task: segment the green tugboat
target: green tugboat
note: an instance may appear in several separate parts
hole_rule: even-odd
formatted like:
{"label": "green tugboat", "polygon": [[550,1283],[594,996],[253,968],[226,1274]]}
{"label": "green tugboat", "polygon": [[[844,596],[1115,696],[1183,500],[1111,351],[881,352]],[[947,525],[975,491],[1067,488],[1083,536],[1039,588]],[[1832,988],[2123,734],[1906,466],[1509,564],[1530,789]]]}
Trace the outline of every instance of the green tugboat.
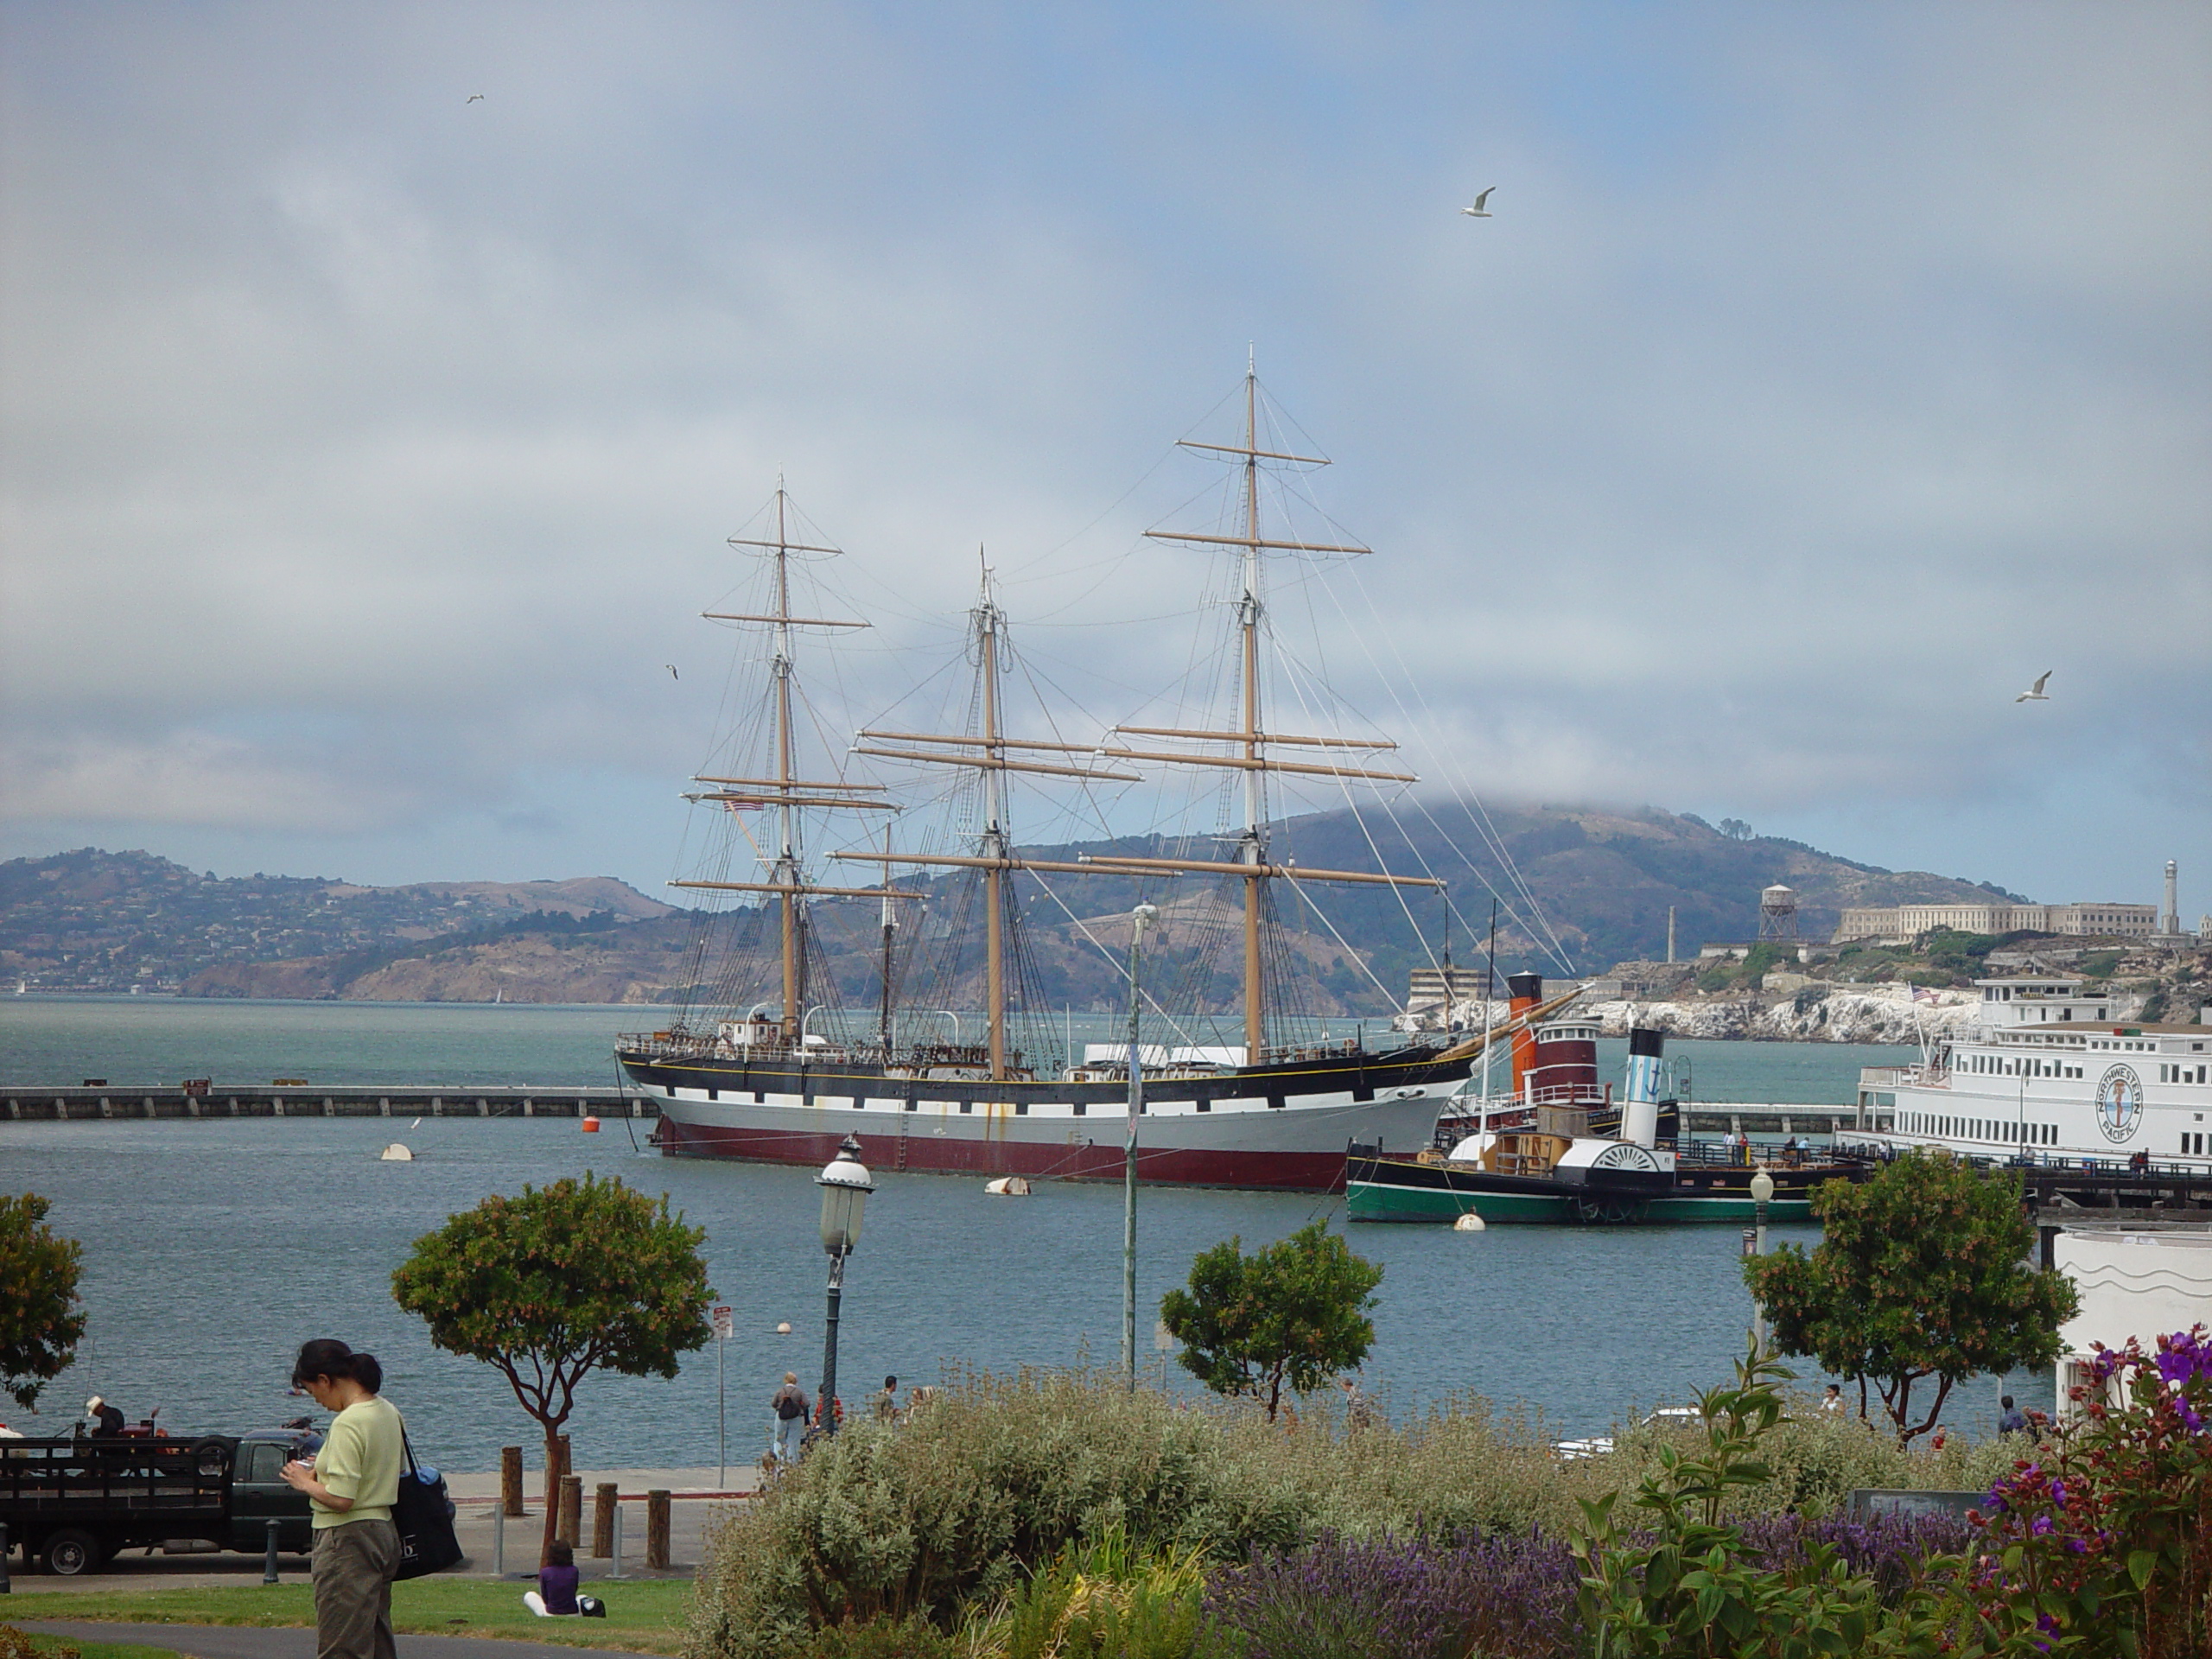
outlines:
{"label": "green tugboat", "polygon": [[[1682,1139],[1663,1050],[1663,1033],[1641,1028],[1631,1030],[1626,1085],[1618,1105],[1597,1077],[1595,1024],[1566,1016],[1525,1026],[1513,1034],[1511,1094],[1477,1096],[1473,1110],[1441,1119],[1435,1146],[1411,1156],[1354,1145],[1346,1161],[1347,1217],[1352,1221],[1454,1223],[1473,1215],[1484,1223],[1586,1224],[1744,1223],[1755,1219],[1751,1179],[1763,1166],[1775,1185],[1765,1217],[1775,1222],[1809,1219],[1811,1190],[1829,1179],[1860,1179],[1866,1164],[1789,1149],[1755,1165],[1748,1144]],[[1509,981],[1514,1014],[1522,1019],[1541,1001],[1541,978],[1520,974]]]}

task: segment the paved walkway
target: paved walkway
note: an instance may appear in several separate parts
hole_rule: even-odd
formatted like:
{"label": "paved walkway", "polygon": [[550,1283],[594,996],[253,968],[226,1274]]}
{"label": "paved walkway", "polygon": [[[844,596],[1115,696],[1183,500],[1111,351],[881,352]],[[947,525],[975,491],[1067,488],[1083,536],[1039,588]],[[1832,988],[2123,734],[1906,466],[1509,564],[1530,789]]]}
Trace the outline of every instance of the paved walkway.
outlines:
{"label": "paved walkway", "polygon": [[[59,1637],[69,1641],[143,1645],[207,1659],[315,1659],[316,1633],[311,1629],[10,1619],[5,1621],[28,1631]],[[575,1659],[593,1654],[620,1654],[624,1651],[492,1638],[400,1633],[396,1644],[407,1659]]]}
{"label": "paved walkway", "polygon": [[[582,1471],[583,1502],[577,1561],[587,1582],[608,1577],[616,1565],[609,1559],[590,1557],[592,1509],[596,1484],[612,1480],[620,1488],[622,1573],[630,1579],[692,1578],[703,1558],[707,1537],[759,1484],[757,1466],[732,1465],[726,1472],[715,1467]],[[497,1521],[499,1473],[447,1474],[457,1510],[455,1531],[465,1556],[455,1574],[484,1578],[498,1575],[519,1580],[534,1580],[543,1524],[542,1471],[525,1475],[525,1516]],[[22,1567],[20,1551],[11,1560],[13,1586],[18,1595],[130,1589],[237,1586],[261,1582],[262,1556],[206,1551],[170,1554],[135,1547],[112,1558],[98,1573],[62,1579]],[[647,1492],[657,1488],[671,1491],[671,1567],[661,1572],[644,1568]],[[305,1581],[309,1574],[306,1556],[280,1556],[280,1575],[284,1581]]]}

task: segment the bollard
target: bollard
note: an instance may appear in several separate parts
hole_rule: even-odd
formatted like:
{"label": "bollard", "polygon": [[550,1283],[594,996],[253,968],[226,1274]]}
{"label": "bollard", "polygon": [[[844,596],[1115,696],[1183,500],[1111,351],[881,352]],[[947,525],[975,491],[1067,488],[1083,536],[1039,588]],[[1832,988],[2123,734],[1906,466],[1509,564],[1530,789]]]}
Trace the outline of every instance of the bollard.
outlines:
{"label": "bollard", "polygon": [[0,1595],[10,1594],[12,1590],[10,1576],[8,1557],[10,1546],[5,1522],[0,1522]]}
{"label": "bollard", "polygon": [[647,1530],[645,1564],[650,1569],[666,1569],[670,1565],[671,1510],[671,1493],[666,1489],[655,1489],[648,1492]]}
{"label": "bollard", "polygon": [[610,1553],[612,1562],[607,1575],[610,1579],[620,1580],[625,1576],[622,1567],[622,1515],[618,1503],[610,1521]]}
{"label": "bollard", "polygon": [[278,1552],[279,1522],[271,1518],[266,1523],[266,1539],[264,1576],[263,1582],[267,1586],[279,1583]]}
{"label": "bollard", "polygon": [[518,1517],[524,1516],[522,1448],[518,1446],[501,1447],[500,1459],[500,1509],[505,1516]]}
{"label": "bollard", "polygon": [[613,1518],[618,1505],[618,1485],[613,1483],[600,1483],[594,1488],[591,1554],[594,1558],[606,1558],[611,1554]]}
{"label": "bollard", "polygon": [[493,1505],[493,1516],[492,1573],[495,1579],[504,1578],[505,1574],[504,1524],[506,1517],[504,1503]]}
{"label": "bollard", "polygon": [[558,1513],[556,1522],[556,1538],[574,1548],[579,1540],[582,1484],[580,1477],[564,1473],[560,1479]]}

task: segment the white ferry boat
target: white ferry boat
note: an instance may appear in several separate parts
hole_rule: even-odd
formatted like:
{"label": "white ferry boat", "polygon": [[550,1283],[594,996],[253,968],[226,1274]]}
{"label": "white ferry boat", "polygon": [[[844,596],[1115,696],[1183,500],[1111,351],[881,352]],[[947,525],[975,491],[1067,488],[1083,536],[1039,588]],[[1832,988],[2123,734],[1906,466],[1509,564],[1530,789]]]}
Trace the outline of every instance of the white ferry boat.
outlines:
{"label": "white ferry boat", "polygon": [[1976,981],[1983,996],[1978,1019],[1960,1034],[1927,1045],[1921,1065],[1867,1069],[1861,1076],[1862,1122],[1888,1122],[1888,1129],[1847,1131],[1848,1140],[1883,1149],[1932,1146],[1972,1159],[2062,1165],[2149,1163],[2163,1168],[2212,1173],[2212,1028],[2205,1025],[2116,1021],[2109,993],[2085,991],[2080,981],[2057,976],[2023,976]]}

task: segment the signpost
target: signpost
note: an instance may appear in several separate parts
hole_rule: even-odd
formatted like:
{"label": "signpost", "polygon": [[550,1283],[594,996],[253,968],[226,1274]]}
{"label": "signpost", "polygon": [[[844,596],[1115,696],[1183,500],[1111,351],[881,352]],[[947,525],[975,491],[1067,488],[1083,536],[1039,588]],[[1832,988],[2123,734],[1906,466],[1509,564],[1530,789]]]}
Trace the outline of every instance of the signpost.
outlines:
{"label": "signpost", "polygon": [[717,1358],[717,1395],[718,1435],[721,1470],[718,1490],[727,1490],[727,1432],[724,1354],[724,1344],[734,1337],[733,1309],[729,1305],[715,1305],[710,1312]]}

